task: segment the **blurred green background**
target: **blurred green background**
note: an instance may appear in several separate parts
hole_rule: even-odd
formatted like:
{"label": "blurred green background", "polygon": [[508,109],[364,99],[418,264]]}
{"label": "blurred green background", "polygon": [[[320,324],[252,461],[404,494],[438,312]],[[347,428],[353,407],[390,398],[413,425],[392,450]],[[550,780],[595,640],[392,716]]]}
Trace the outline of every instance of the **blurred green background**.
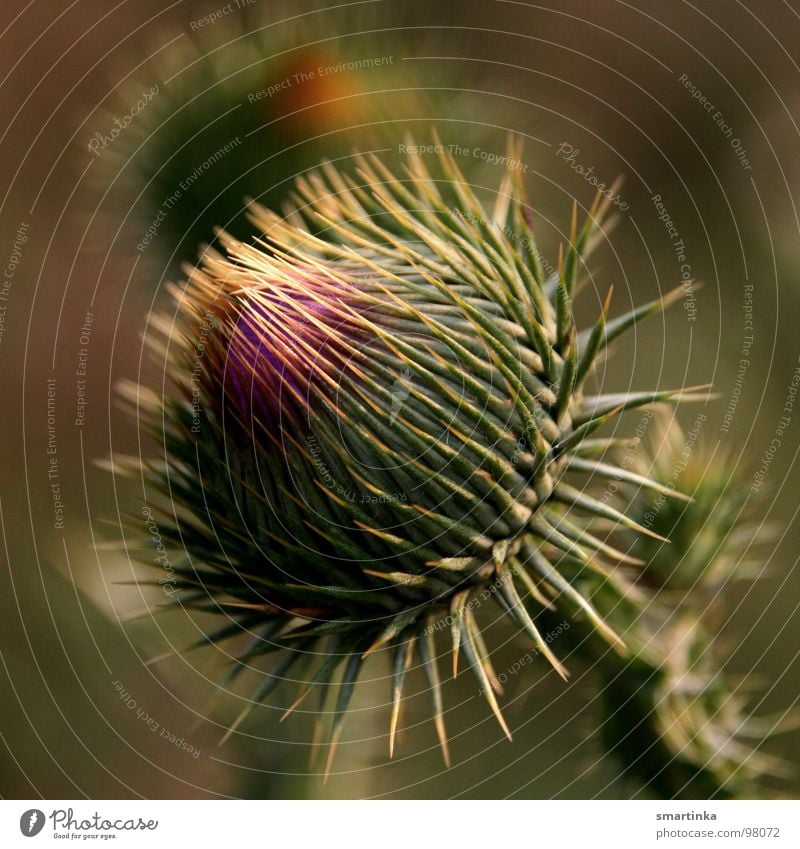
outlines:
{"label": "blurred green background", "polygon": [[[123,583],[148,572],[112,546],[122,514],[137,512],[140,494],[93,465],[112,451],[136,453],[141,435],[114,405],[112,386],[122,377],[158,379],[142,355],[141,337],[152,305],[165,305],[164,285],[177,271],[168,251],[136,252],[149,214],[123,177],[124,161],[113,158],[134,136],[136,119],[100,158],[87,149],[94,132],[108,132],[121,103],[133,104],[153,62],[195,38],[191,24],[226,4],[36,0],[23,9],[8,7],[0,54],[2,112],[0,254],[6,278],[0,357],[3,379],[0,482],[3,546],[0,555],[0,794],[4,797],[505,797],[620,798],[641,793],[599,757],[593,677],[578,670],[568,685],[538,666],[509,680],[504,709],[515,739],[507,743],[467,675],[445,684],[454,767],[444,770],[418,679],[395,761],[387,756],[388,684],[380,661],[367,669],[333,772],[324,786],[309,758],[310,717],[301,714],[279,723],[281,710],[262,708],[222,747],[219,740],[256,680],[252,675],[237,694],[213,700],[224,659],[210,653],[145,662],[197,637],[196,625],[176,614],[130,618],[155,608],[161,596]],[[788,2],[576,2],[375,2],[352,4],[347,19],[351,34],[334,48],[342,59],[392,49],[396,74],[408,73],[409,87],[427,87],[448,141],[503,154],[507,130],[524,136],[526,175],[544,253],[553,258],[569,224],[572,199],[587,207],[595,196],[585,169],[605,183],[625,174],[619,223],[594,260],[586,316],[613,283],[615,312],[670,291],[685,273],[703,283],[669,313],[641,327],[616,349],[603,381],[610,387],[713,383],[720,398],[710,405],[703,438],[730,451],[748,487],[777,428],[800,353],[800,225],[795,201],[799,193],[800,16]],[[760,517],[782,528],[760,581],[732,588],[719,643],[729,648],[728,671],[757,681],[752,707],[764,715],[793,707],[800,691],[798,535],[800,413],[797,407],[756,499]],[[364,115],[344,86],[326,125],[333,153],[359,144]],[[327,38],[336,19],[326,4],[292,3],[297,46]],[[273,23],[276,5],[256,0],[246,12],[234,6],[215,27]],[[737,383],[747,287],[752,287],[754,341],[744,381]],[[503,177],[502,167],[466,161],[473,179],[489,191]],[[85,424],[75,426],[81,349],[87,350]],[[800,735],[793,733],[766,745],[800,764]],[[499,649],[495,666],[508,669],[527,648],[514,638]],[[796,795],[800,781],[765,782],[768,794]],[[289,120],[278,115],[268,132],[279,135]],[[55,380],[54,404],[48,412],[48,380]],[[255,196],[269,188],[259,183],[241,190]],[[272,85],[274,66],[266,65],[263,86]],[[729,429],[723,418],[737,396]]]}

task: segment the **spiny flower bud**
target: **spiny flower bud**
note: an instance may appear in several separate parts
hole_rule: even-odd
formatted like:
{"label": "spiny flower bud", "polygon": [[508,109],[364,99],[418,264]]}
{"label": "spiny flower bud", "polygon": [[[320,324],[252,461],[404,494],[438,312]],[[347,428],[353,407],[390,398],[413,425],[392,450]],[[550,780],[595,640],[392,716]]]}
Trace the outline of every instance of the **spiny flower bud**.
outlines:
{"label": "spiny flower bud", "polygon": [[[441,689],[434,639],[443,622],[451,641],[453,670],[462,657],[507,734],[496,696],[499,686],[474,610],[475,597],[489,597],[562,677],[568,673],[536,620],[558,601],[620,653],[624,644],[582,589],[593,575],[602,586],[623,587],[630,583],[618,566],[635,560],[586,528],[597,517],[652,537],[652,532],[590,491],[595,479],[628,480],[671,496],[669,488],[594,458],[606,443],[591,434],[624,409],[695,396],[690,392],[659,391],[590,395],[583,390],[598,358],[620,333],[661,308],[673,294],[610,321],[608,298],[595,324],[579,334],[571,306],[583,261],[599,238],[605,204],[598,199],[580,230],[574,215],[570,238],[557,269],[548,274],[535,242],[518,172],[506,174],[490,214],[481,206],[450,155],[441,151],[432,176],[420,155],[411,154],[402,180],[374,157],[360,157],[355,178],[328,166],[298,182],[294,207],[285,219],[255,205],[251,215],[265,235],[251,246],[221,234],[226,256],[209,250],[182,290],[175,290],[182,322],[177,331],[161,319],[167,338],[161,346],[177,391],[151,404],[154,425],[164,429],[165,462],[147,464],[151,478],[178,508],[165,535],[188,552],[191,566],[176,568],[182,604],[223,611],[235,621],[208,638],[216,642],[248,629],[257,638],[241,659],[272,653],[280,656],[252,701],[263,702],[300,660],[319,651],[320,663],[296,700],[339,681],[331,736],[335,743],[364,659],[376,650],[392,657],[391,748],[409,665],[416,656],[427,674],[437,730],[447,758]],[[201,327],[207,338],[200,363],[195,346]]]}

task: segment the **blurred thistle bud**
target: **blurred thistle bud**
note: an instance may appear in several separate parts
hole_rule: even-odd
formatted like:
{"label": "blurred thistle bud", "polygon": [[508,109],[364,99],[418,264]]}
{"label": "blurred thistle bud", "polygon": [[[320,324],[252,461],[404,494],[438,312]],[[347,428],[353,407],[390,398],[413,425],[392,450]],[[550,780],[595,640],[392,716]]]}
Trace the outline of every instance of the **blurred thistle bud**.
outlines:
{"label": "blurred thistle bud", "polygon": [[136,72],[118,88],[107,108],[104,131],[94,133],[87,146],[100,163],[92,171],[99,191],[110,194],[132,224],[129,235],[139,254],[155,260],[162,271],[175,272],[183,261],[195,259],[197,244],[210,241],[217,226],[243,239],[251,235],[242,198],[257,185],[259,203],[280,210],[297,177],[324,159],[348,158],[354,149],[390,148],[404,122],[423,125],[437,115],[443,122],[469,116],[458,93],[457,75],[440,81],[439,91],[451,85],[456,92],[428,91],[413,62],[404,62],[409,46],[398,19],[398,32],[389,32],[385,21],[363,6],[327,8],[301,14],[290,3],[270,3],[217,18],[211,26],[191,21],[187,32],[172,38],[143,64],[136,53]]}
{"label": "blurred thistle bud", "polygon": [[670,540],[669,545],[652,544],[640,537],[631,540],[635,554],[647,563],[645,578],[648,583],[660,589],[690,592],[701,586],[716,593],[726,582],[756,576],[761,569],[759,551],[775,537],[775,528],[765,525],[755,517],[748,489],[744,483],[733,453],[718,446],[713,447],[701,437],[708,418],[702,411],[695,416],[690,427],[684,431],[666,409],[651,412],[652,424],[640,450],[632,454],[632,468],[682,494],[685,498],[667,499],[656,493],[628,489],[629,508],[638,520]]}
{"label": "blurred thistle bud", "polygon": [[[536,246],[519,170],[505,173],[492,211],[484,210],[443,144],[428,158],[411,143],[403,179],[374,156],[358,157],[355,177],[328,165],[298,181],[294,208],[283,218],[255,204],[250,213],[264,236],[252,246],[221,233],[224,255],[208,248],[183,288],[173,287],[179,319],[156,319],[162,338],[156,349],[174,387],[162,397],[132,385],[126,387],[164,446],[165,456],[142,463],[146,480],[169,499],[161,535],[188,554],[185,565],[175,566],[176,604],[224,613],[230,621],[206,639],[216,643],[249,631],[254,641],[240,656],[242,664],[267,653],[277,656],[251,704],[266,700],[292,669],[317,656],[317,668],[288,707],[294,707],[312,690],[337,691],[330,735],[335,745],[365,657],[388,654],[392,668],[390,744],[393,748],[407,669],[416,658],[427,675],[436,730],[447,759],[436,636],[447,636],[455,674],[460,658],[476,677],[482,693],[508,735],[496,696],[500,688],[475,611],[478,604],[494,604],[563,678],[568,672],[538,623],[557,602],[618,653],[626,652],[623,639],[596,608],[592,595],[599,586],[619,598],[631,581],[616,566],[638,561],[587,529],[592,518],[654,538],[658,534],[575,480],[589,471],[594,479],[622,479],[673,498],[661,483],[594,459],[597,451],[613,442],[592,435],[622,410],[706,396],[683,390],[591,395],[584,390],[596,362],[619,335],[681,294],[679,290],[611,320],[608,297],[594,325],[578,333],[572,303],[583,262],[599,239],[607,202],[599,197],[579,229],[576,214],[558,268],[549,270]],[[517,144],[510,143],[509,158],[522,156]]]}
{"label": "blurred thistle bud", "polygon": [[[758,576],[765,546],[774,539],[775,529],[758,521],[732,456],[711,449],[701,438],[707,414],[697,412],[690,427],[683,431],[671,411],[658,407],[644,411],[633,439],[611,450],[628,477],[615,492],[614,503],[631,517],[670,542],[607,525],[594,531],[611,533],[621,548],[638,559],[642,568],[625,599],[600,591],[594,602],[612,624],[619,628],[630,651],[626,657],[613,656],[587,629],[574,631],[575,652],[600,674],[601,731],[606,748],[618,758],[627,777],[635,779],[656,797],[711,798],[758,796],[765,775],[786,777],[787,763],[758,749],[767,737],[790,729],[797,718],[753,716],[747,710],[754,684],[723,671],[728,653],[720,633],[727,615],[726,600],[731,582]],[[657,483],[662,489],[638,485],[639,477]]]}

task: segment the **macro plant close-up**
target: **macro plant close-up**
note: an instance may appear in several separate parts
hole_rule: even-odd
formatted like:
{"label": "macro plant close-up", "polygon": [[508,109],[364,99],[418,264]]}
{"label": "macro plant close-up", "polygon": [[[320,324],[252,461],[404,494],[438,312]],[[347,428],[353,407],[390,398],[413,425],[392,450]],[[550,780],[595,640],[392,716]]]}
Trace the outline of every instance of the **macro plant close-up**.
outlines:
{"label": "macro plant close-up", "polygon": [[[522,3],[277,2],[100,4],[33,1],[5,29],[5,267],[0,286],[0,354],[10,366],[0,505],[4,545],[0,778],[13,840],[36,836],[176,840],[180,823],[162,802],[239,801],[225,815],[203,807],[190,835],[242,834],[285,800],[569,800],[574,840],[592,836],[584,804],[602,805],[603,841],[619,826],[630,839],[787,837],[800,784],[797,532],[798,286],[796,42],[800,20],[788,2],[726,4]],[[615,821],[614,799],[649,817]],[[701,832],[693,820],[720,819],[728,831]]]}
{"label": "macro plant close-up", "polygon": [[563,678],[568,672],[535,623],[536,610],[554,610],[556,601],[588,620],[614,649],[624,653],[624,640],[599,616],[590,599],[606,584],[623,594],[626,576],[606,563],[645,565],[591,532],[586,522],[599,517],[663,541],[663,537],[569,481],[572,473],[624,480],[675,499],[681,496],[655,481],[593,458],[611,441],[590,437],[623,410],[696,396],[680,390],[587,394],[583,388],[613,338],[663,306],[659,300],[610,320],[608,298],[594,324],[578,335],[571,309],[579,272],[601,226],[603,203],[595,204],[580,230],[575,223],[559,269],[546,279],[519,184],[511,175],[498,187],[494,211],[487,214],[448,154],[439,154],[437,181],[428,171],[415,143],[405,144],[411,155],[402,181],[375,160],[358,160],[355,180],[329,166],[298,182],[298,205],[283,217],[257,206],[252,214],[265,236],[254,246],[221,235],[228,257],[209,251],[183,288],[175,291],[179,320],[153,319],[167,338],[153,344],[173,384],[160,397],[139,386],[124,388],[134,411],[164,443],[163,457],[128,461],[170,504],[162,537],[187,556],[172,568],[171,589],[179,605],[221,612],[231,621],[209,641],[248,634],[254,638],[243,658],[280,653],[280,677],[271,672],[255,696],[263,701],[289,671],[325,647],[309,684],[325,691],[342,665],[332,722],[336,739],[365,656],[386,649],[392,668],[391,750],[408,669],[417,659],[427,675],[440,744],[448,761],[435,633],[442,617],[449,623],[454,671],[461,651],[508,736],[494,692],[500,688],[472,606],[485,592]]}

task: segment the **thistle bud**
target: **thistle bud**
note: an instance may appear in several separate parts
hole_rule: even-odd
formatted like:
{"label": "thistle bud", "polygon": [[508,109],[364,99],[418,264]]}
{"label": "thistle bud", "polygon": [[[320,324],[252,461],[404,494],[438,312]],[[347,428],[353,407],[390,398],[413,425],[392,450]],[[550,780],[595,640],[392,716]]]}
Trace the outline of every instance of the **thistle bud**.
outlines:
{"label": "thistle bud", "polygon": [[[592,433],[625,409],[693,396],[681,390],[592,395],[585,389],[597,359],[618,335],[665,304],[667,297],[610,320],[608,297],[594,325],[578,333],[571,308],[583,262],[600,236],[605,202],[598,198],[580,229],[575,220],[558,268],[551,268],[537,250],[518,170],[504,177],[493,210],[484,210],[445,148],[440,145],[432,174],[419,154],[411,154],[402,180],[375,157],[358,158],[357,179],[328,165],[298,182],[294,207],[284,219],[256,205],[250,213],[264,236],[252,245],[221,234],[225,255],[210,250],[176,295],[181,325],[166,328],[160,354],[168,359],[175,392],[152,404],[151,418],[164,432],[165,458],[151,477],[177,506],[167,536],[188,551],[190,566],[176,570],[182,603],[222,610],[258,638],[245,657],[269,653],[278,656],[253,701],[264,701],[299,660],[319,651],[319,665],[297,698],[338,681],[331,737],[336,741],[364,660],[371,653],[389,654],[392,668],[390,738],[393,746],[407,668],[415,657],[427,673],[437,732],[447,758],[436,634],[448,635],[454,671],[462,658],[507,734],[496,694],[499,687],[475,612],[476,600],[490,600],[562,677],[568,672],[537,622],[556,600],[619,653],[624,643],[584,591],[592,575],[617,587],[628,580],[618,566],[633,559],[587,529],[595,518],[653,537],[655,533],[592,492],[595,480],[631,478],[630,471],[594,460],[600,442]],[[211,637],[216,641],[236,634],[235,622]],[[639,485],[665,491],[661,485],[637,475]],[[207,336],[198,362],[197,337]],[[508,157],[521,158],[513,143]]]}

